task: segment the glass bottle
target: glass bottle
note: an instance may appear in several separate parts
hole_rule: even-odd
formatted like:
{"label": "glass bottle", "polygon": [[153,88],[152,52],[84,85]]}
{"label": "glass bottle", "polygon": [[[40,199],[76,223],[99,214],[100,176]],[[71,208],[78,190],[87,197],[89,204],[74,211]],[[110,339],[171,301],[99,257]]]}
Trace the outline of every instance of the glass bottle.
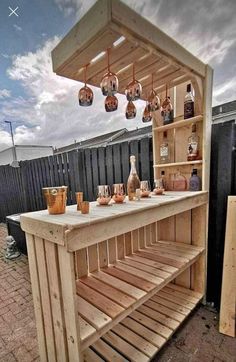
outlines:
{"label": "glass bottle", "polygon": [[200,178],[197,174],[197,169],[193,169],[192,172],[192,174],[189,180],[189,191],[200,191],[201,189],[201,180]]}
{"label": "glass bottle", "polygon": [[163,125],[165,125],[169,124],[173,122],[174,118],[173,106],[172,106],[170,98],[167,94],[167,86],[166,88],[166,96],[162,104],[161,109],[161,115],[163,119]]}
{"label": "glass bottle", "polygon": [[130,158],[131,169],[130,170],[130,174],[128,178],[127,185],[127,190],[129,202],[135,199],[136,191],[136,189],[140,189],[140,180],[137,173],[135,164],[136,160],[134,155],[131,155]]}
{"label": "glass bottle", "polygon": [[191,132],[191,136],[188,139],[187,159],[189,161],[191,161],[199,159],[199,137],[196,132],[197,131],[195,122],[194,124],[192,124]]}
{"label": "glass bottle", "polygon": [[181,174],[180,171],[177,171],[177,173],[173,174],[170,175],[170,190],[177,191],[186,191],[187,189],[187,181],[186,177]]}
{"label": "glass bottle", "polygon": [[163,140],[160,146],[160,163],[169,163],[170,161],[170,151],[169,142],[167,136],[167,131],[164,131],[163,134]]}
{"label": "glass bottle", "polygon": [[191,91],[191,84],[188,84],[187,87],[187,92],[185,96],[184,103],[184,119],[188,119],[189,118],[194,117],[194,97]]}
{"label": "glass bottle", "polygon": [[163,171],[165,170],[161,171],[161,177],[164,190],[167,190],[167,183],[165,175],[165,171]]}

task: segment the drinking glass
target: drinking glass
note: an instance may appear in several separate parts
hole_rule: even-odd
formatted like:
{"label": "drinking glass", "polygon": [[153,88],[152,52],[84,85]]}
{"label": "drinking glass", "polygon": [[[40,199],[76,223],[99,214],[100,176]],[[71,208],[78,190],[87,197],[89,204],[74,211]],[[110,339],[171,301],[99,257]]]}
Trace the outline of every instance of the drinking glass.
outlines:
{"label": "drinking glass", "polygon": [[135,78],[135,66],[133,63],[133,79],[127,86],[125,90],[126,97],[128,101],[133,101],[137,100],[141,98],[142,91],[142,87],[141,83],[137,80]]}
{"label": "drinking glass", "polygon": [[157,94],[155,90],[154,91],[154,87],[153,74],[152,77],[152,89],[149,95],[148,100],[148,107],[150,112],[152,112],[157,111],[160,107],[160,99]]}
{"label": "drinking glass", "polygon": [[99,205],[108,205],[111,200],[111,190],[109,185],[101,185],[97,186],[97,201]]}
{"label": "drinking glass", "polygon": [[141,197],[149,197],[151,191],[150,182],[146,180],[145,181],[141,181],[140,183]]}
{"label": "drinking glass", "polygon": [[144,123],[151,122],[152,118],[152,115],[150,111],[148,106],[148,102],[146,102],[146,104],[145,108],[143,112],[142,121]]}
{"label": "drinking glass", "polygon": [[136,108],[133,102],[131,101],[129,101],[126,108],[126,119],[132,119],[136,117]]}
{"label": "drinking glass", "polygon": [[113,184],[112,191],[112,195],[113,193],[112,199],[117,203],[123,203],[125,199],[126,195],[125,186],[123,183],[119,183],[117,184]]}
{"label": "drinking glass", "polygon": [[91,106],[93,102],[93,93],[92,89],[88,87],[86,83],[87,81],[87,69],[88,65],[86,65],[86,67],[84,69],[84,87],[82,87],[79,91],[78,97],[79,101],[79,105],[84,107]]}
{"label": "drinking glass", "polygon": [[108,70],[106,74],[103,77],[100,84],[101,89],[104,96],[113,96],[118,90],[118,79],[115,73],[111,72],[110,69],[110,49],[107,49],[108,68]]}
{"label": "drinking glass", "polygon": [[159,195],[163,194],[164,190],[164,186],[163,181],[161,178],[159,179],[154,180],[154,188],[153,190],[154,194]]}
{"label": "drinking glass", "polygon": [[110,95],[106,97],[105,102],[105,108],[106,112],[112,112],[117,110],[118,106],[118,98],[117,100],[116,96],[115,96]]}

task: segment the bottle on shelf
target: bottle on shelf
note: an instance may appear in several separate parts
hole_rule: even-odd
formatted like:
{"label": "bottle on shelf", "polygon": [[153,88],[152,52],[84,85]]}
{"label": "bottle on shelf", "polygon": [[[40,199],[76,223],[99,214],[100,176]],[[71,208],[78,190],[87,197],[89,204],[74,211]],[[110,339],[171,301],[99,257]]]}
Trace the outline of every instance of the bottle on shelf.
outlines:
{"label": "bottle on shelf", "polygon": [[185,176],[180,173],[180,171],[175,172],[177,173],[171,174],[170,173],[170,178],[168,186],[171,191],[186,191],[187,189],[187,180]]}
{"label": "bottle on shelf", "polygon": [[160,163],[169,163],[170,161],[170,151],[169,142],[167,136],[167,131],[164,131],[163,134],[163,140],[160,146]]}
{"label": "bottle on shelf", "polygon": [[127,185],[127,189],[128,197],[129,201],[133,201],[135,198],[136,193],[136,189],[140,189],[140,180],[137,173],[135,164],[136,160],[134,155],[131,155],[130,158],[131,169],[130,170],[130,174],[128,178]]}
{"label": "bottle on shelf", "polygon": [[194,97],[191,90],[191,84],[188,84],[187,86],[187,90],[184,101],[184,119],[188,119],[189,118],[194,117]]}
{"label": "bottle on shelf", "polygon": [[200,159],[199,158],[199,137],[197,134],[197,128],[195,123],[193,123],[191,129],[191,135],[188,139],[187,159],[188,161],[192,161]]}
{"label": "bottle on shelf", "polygon": [[165,175],[165,171],[163,169],[161,172],[161,177],[164,190],[167,190],[167,183]]}
{"label": "bottle on shelf", "polygon": [[173,122],[174,118],[173,106],[172,106],[170,98],[167,94],[167,85],[166,87],[166,96],[162,104],[161,109],[161,115],[163,119],[163,125],[165,125],[169,124]]}
{"label": "bottle on shelf", "polygon": [[197,174],[197,169],[193,169],[192,172],[191,176],[189,180],[189,191],[200,191],[201,189],[201,180],[199,176]]}

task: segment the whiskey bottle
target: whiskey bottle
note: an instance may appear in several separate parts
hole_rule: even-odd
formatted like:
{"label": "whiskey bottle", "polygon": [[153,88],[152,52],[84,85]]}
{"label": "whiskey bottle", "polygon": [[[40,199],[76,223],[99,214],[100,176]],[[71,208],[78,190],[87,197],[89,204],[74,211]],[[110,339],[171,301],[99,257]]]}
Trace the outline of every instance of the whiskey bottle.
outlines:
{"label": "whiskey bottle", "polygon": [[163,119],[163,125],[166,125],[172,123],[174,118],[173,105],[172,107],[171,101],[169,96],[166,96],[166,97],[162,104],[161,111],[161,115]]}
{"label": "whiskey bottle", "polygon": [[197,136],[196,129],[196,123],[192,124],[191,132],[191,136],[188,139],[187,159],[189,161],[191,161],[199,159],[199,136]]}
{"label": "whiskey bottle", "polygon": [[160,163],[169,163],[170,161],[170,151],[169,142],[167,136],[167,131],[164,131],[163,134],[163,140],[160,146]]}
{"label": "whiskey bottle", "polygon": [[194,117],[194,99],[193,95],[191,91],[191,84],[188,84],[187,87],[187,92],[185,96],[184,103],[184,119],[188,119],[189,118]]}
{"label": "whiskey bottle", "polygon": [[197,169],[193,169],[192,172],[192,174],[189,180],[189,191],[200,191],[201,189],[201,180],[200,178],[197,174]]}
{"label": "whiskey bottle", "polygon": [[131,155],[130,157],[130,161],[131,165],[130,174],[128,178],[127,185],[127,190],[129,202],[135,199],[136,191],[136,189],[140,189],[140,180],[137,173],[135,164],[136,160],[134,155]]}

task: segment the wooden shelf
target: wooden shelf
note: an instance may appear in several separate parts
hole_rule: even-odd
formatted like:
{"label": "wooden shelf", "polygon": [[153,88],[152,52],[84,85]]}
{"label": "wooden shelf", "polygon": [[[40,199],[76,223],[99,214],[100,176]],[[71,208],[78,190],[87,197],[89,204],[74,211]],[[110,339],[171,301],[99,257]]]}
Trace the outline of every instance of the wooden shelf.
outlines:
{"label": "wooden shelf", "polygon": [[153,167],[158,168],[169,167],[186,166],[191,165],[189,166],[194,165],[202,164],[203,161],[201,160],[197,160],[195,161],[191,161],[179,162],[163,164],[154,165]]}
{"label": "wooden shelf", "polygon": [[141,306],[109,331],[99,340],[92,344],[91,348],[86,349],[83,353],[83,361],[90,362],[103,361],[102,357],[107,361],[150,361],[154,356],[167,341],[196,306],[202,298],[203,295],[186,288],[170,283]]}
{"label": "wooden shelf", "polygon": [[177,121],[170,124],[153,128],[153,131],[159,132],[163,132],[172,129],[174,129],[182,127],[189,126],[193,123],[202,122],[203,120],[203,116],[201,115],[200,115],[190,118]]}
{"label": "wooden shelf", "polygon": [[182,243],[167,241],[159,241],[147,247],[139,250],[137,252],[118,261],[114,264],[95,272],[90,273],[88,276],[78,279],[76,282],[78,312],[82,320],[81,327],[81,349],[84,350],[87,348],[131,313],[135,309],[152,297],[167,284],[195,262],[204,250],[204,248]]}

